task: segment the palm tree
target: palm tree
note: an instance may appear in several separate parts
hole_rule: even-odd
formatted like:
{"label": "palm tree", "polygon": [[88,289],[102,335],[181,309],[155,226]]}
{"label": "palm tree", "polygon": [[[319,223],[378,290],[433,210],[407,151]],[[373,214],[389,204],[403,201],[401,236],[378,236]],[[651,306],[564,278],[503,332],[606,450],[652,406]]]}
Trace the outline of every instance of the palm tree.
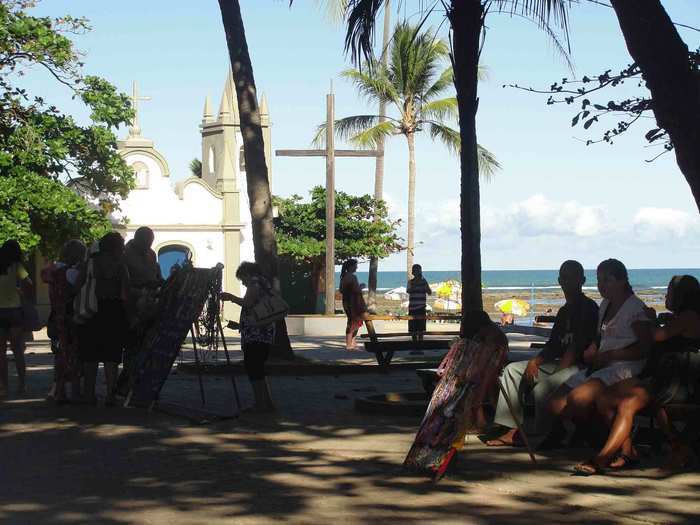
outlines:
{"label": "palm tree", "polygon": [[[461,266],[463,310],[464,319],[472,309],[481,309],[483,305],[481,291],[481,257],[479,165],[480,158],[476,132],[476,115],[478,107],[477,84],[479,73],[479,59],[484,39],[485,19],[489,12],[504,12],[534,21],[549,35],[557,48],[567,56],[550,24],[550,20],[555,22],[568,40],[568,6],[572,4],[572,0],[443,0],[432,4],[431,12],[438,4],[443,6],[451,27],[451,58],[453,66],[459,118],[461,188],[460,186],[462,257]],[[354,61],[371,56],[377,14],[382,5],[382,0],[347,0],[345,15],[347,23],[346,51],[350,52]],[[422,0],[417,5],[424,7]]]}
{"label": "palm tree", "polygon": [[[273,222],[272,200],[265,154],[265,149],[255,81],[242,18],[239,0],[219,0],[220,7],[237,97],[246,169],[247,189],[250,207],[255,259],[265,274],[279,288],[277,248]],[[275,343],[271,349],[274,356],[291,359],[295,358],[288,337],[285,321],[277,322]]]}
{"label": "palm tree", "polygon": [[[460,133],[449,126],[446,121],[457,116],[457,99],[453,97],[441,98],[453,83],[452,67],[440,71],[442,61],[448,59],[448,45],[429,31],[420,32],[419,28],[405,23],[399,23],[394,30],[387,65],[370,58],[361,69],[350,69],[343,72],[342,76],[351,80],[362,94],[372,102],[384,102],[396,110],[396,117],[388,116],[382,122],[381,115],[358,115],[340,119],[335,122],[336,132],[339,138],[348,140],[357,146],[376,148],[379,139],[402,134],[407,140],[409,156],[408,171],[407,271],[410,277],[414,253],[416,164],[415,155],[415,134],[427,130],[431,138],[440,140],[453,152],[457,153],[460,149]],[[500,166],[492,154],[480,146],[481,174],[490,177]],[[325,135],[325,125],[320,125],[315,141],[320,143]]]}

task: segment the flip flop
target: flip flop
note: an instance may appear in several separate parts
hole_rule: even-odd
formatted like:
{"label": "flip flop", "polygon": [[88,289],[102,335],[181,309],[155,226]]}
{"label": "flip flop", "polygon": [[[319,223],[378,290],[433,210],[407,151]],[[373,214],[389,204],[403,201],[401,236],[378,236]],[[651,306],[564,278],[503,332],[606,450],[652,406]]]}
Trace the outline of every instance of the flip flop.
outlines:
{"label": "flip flop", "polygon": [[501,438],[498,438],[494,439],[485,441],[485,446],[494,448],[501,447],[506,447],[506,446],[510,447],[514,446],[512,442],[507,442]]}
{"label": "flip flop", "polygon": [[594,475],[600,475],[605,473],[603,469],[598,467],[594,464],[593,460],[588,460],[588,461],[578,464],[573,467],[574,475],[588,477]]}

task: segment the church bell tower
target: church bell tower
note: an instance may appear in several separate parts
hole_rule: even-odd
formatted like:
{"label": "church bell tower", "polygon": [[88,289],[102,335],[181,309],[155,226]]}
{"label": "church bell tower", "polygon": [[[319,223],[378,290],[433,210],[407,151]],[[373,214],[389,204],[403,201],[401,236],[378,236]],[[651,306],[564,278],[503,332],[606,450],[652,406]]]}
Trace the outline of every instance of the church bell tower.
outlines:
{"label": "church bell tower", "polygon": [[[237,99],[232,72],[229,68],[217,115],[213,114],[209,97],[206,97],[201,125],[202,145],[202,180],[215,191],[223,195],[223,214],[222,227],[224,235],[224,289],[237,294],[241,288],[235,277],[235,271],[242,258],[252,261],[252,232],[246,186],[243,147]],[[259,106],[269,177],[271,172],[271,138],[270,121],[267,100],[263,94]],[[232,308],[230,303],[226,303],[226,309]],[[226,316],[234,313],[226,311]]]}

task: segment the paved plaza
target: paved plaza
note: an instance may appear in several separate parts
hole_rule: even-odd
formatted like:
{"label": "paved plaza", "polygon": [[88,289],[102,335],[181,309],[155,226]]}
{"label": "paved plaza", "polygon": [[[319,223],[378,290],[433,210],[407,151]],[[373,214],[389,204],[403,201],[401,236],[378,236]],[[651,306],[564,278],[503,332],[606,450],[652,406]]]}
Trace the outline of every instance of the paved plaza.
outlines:
{"label": "paved plaza", "polygon": [[[340,338],[300,338],[292,341],[299,355],[316,360],[333,360],[366,365],[366,370],[349,374],[321,375],[275,375],[270,379],[279,410],[275,416],[243,416],[199,425],[185,417],[141,409],[51,405],[43,399],[51,380],[51,356],[45,339],[30,344],[28,351],[30,383],[27,395],[0,403],[0,482],[0,524],[83,523],[120,524],[264,524],[278,522],[295,524],[530,523],[588,523],[603,524],[698,523],[700,475],[696,473],[662,474],[654,457],[642,463],[641,468],[587,479],[570,475],[572,465],[590,454],[587,449],[540,455],[535,467],[522,449],[488,449],[472,436],[445,479],[436,484],[402,471],[401,464],[421,417],[371,415],[354,411],[354,398],[375,393],[418,391],[421,386],[413,370],[399,367],[386,374],[378,373],[367,353],[346,354]],[[179,405],[183,414],[196,414],[200,404],[197,377],[179,372],[171,375],[161,396],[166,405]],[[228,377],[204,376],[207,410],[229,415],[236,405]],[[252,398],[244,375],[235,376],[244,404]],[[405,356],[400,359],[429,359],[431,355]],[[237,344],[232,347],[233,359],[241,359]]]}

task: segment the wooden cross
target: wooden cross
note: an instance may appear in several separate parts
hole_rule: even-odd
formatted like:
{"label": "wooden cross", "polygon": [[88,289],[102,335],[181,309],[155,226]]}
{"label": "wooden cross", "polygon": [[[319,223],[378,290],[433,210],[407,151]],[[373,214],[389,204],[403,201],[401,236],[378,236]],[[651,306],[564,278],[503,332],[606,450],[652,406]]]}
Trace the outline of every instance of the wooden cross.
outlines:
{"label": "wooden cross", "polygon": [[334,255],[335,221],[335,157],[376,157],[383,154],[376,150],[352,150],[334,149],[334,94],[330,93],[326,97],[327,108],[326,131],[326,149],[296,150],[276,150],[276,156],[297,157],[325,157],[326,161],[326,243],[325,266],[325,315],[335,315],[335,259]]}
{"label": "wooden cross", "polygon": [[143,97],[139,96],[138,90],[138,86],[137,81],[133,81],[132,88],[131,104],[134,111],[134,116],[133,120],[129,129],[129,137],[140,137],[141,133],[138,115],[138,101],[147,101],[151,100],[151,97]]}

